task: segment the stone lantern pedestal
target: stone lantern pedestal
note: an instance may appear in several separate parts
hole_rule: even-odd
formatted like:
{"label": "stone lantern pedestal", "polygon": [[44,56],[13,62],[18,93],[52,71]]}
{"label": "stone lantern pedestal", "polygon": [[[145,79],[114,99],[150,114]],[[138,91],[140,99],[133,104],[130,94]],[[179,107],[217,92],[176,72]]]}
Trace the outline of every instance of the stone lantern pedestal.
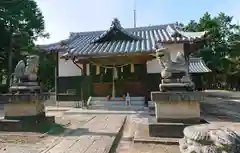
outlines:
{"label": "stone lantern pedestal", "polygon": [[47,129],[52,126],[55,122],[55,116],[46,116],[44,103],[43,103],[47,96],[42,93],[37,81],[37,71],[38,57],[34,55],[30,55],[32,56],[28,56],[26,68],[23,59],[19,62],[15,69],[14,75],[16,80],[9,89],[9,93],[4,95],[6,101],[8,101],[4,106],[4,118],[0,120],[0,131],[26,131],[31,132],[36,131],[43,129]]}

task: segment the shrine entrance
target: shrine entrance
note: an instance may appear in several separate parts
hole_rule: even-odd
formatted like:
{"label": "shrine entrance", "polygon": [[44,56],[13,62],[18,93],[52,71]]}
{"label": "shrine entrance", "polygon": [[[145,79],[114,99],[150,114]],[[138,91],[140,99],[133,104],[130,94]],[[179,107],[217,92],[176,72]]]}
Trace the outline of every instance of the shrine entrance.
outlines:
{"label": "shrine entrance", "polygon": [[128,92],[131,96],[136,97],[140,96],[145,97],[147,93],[147,76],[146,61],[153,58],[150,54],[136,54],[128,55],[124,54],[126,55],[121,55],[108,57],[104,57],[90,58],[88,59],[90,75],[92,78],[92,97],[104,97],[108,96],[115,97],[121,97]]}

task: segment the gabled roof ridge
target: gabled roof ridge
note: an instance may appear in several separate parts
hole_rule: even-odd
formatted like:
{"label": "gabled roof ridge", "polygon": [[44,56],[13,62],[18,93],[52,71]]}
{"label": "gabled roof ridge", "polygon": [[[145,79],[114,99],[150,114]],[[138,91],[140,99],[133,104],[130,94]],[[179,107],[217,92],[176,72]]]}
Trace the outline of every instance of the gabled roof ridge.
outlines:
{"label": "gabled roof ridge", "polygon": [[[135,31],[141,29],[139,30],[144,29],[150,29],[154,28],[163,27],[163,28],[168,26],[169,25],[175,25],[175,23],[171,23],[167,24],[163,24],[161,25],[162,24],[157,25],[141,26],[133,28],[125,28],[123,29],[129,32],[130,31]],[[73,35],[87,35],[91,34],[92,35],[94,33],[102,33],[106,31],[107,30],[97,30],[95,31],[91,31],[75,32],[70,32],[70,36]]]}
{"label": "gabled roof ridge", "polygon": [[118,31],[126,36],[130,39],[135,40],[142,40],[142,38],[138,36],[136,36],[130,32],[125,30],[121,25],[119,20],[116,17],[112,22],[112,23],[109,29],[104,32],[98,37],[97,36],[94,40],[93,38],[92,44],[93,43],[104,41],[105,38],[109,36],[109,34],[110,34],[115,31],[115,32]]}

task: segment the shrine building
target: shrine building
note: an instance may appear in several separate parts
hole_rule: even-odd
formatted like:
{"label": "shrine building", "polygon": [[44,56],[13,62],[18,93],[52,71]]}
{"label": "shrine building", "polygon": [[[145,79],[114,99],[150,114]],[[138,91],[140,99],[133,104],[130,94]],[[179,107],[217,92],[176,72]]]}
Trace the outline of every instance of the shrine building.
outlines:
{"label": "shrine building", "polygon": [[[180,52],[189,55],[197,50],[206,36],[206,32],[185,32],[179,29],[176,24],[170,24],[150,26],[131,28],[123,28],[118,19],[114,19],[109,29],[104,31],[91,31],[87,32],[71,33],[68,39],[53,44],[45,45],[40,45],[41,49],[49,53],[57,54],[57,83],[56,87],[57,99],[59,101],[75,101],[83,99],[87,100],[89,96],[96,97],[105,97],[109,95],[113,97],[120,97],[128,92],[133,97],[145,97],[147,102],[150,98],[150,91],[159,91],[159,85],[161,78],[160,73],[162,69],[155,57],[152,55],[155,51],[154,46],[158,43],[169,50],[173,61],[174,61],[177,53]],[[193,77],[193,75],[200,75],[211,71],[201,58],[194,58],[190,56],[189,61],[189,71]]]}

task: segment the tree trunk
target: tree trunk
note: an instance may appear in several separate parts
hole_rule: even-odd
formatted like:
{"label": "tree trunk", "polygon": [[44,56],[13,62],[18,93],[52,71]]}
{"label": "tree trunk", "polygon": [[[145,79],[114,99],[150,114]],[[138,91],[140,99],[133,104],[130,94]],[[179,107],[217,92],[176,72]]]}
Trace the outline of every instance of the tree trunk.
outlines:
{"label": "tree trunk", "polygon": [[13,59],[12,55],[13,57],[12,48],[12,42],[13,44],[12,36],[13,34],[11,29],[10,32],[10,38],[9,42],[10,40],[8,51],[8,71],[7,82],[7,86],[10,87],[11,83],[12,69],[12,57]]}

